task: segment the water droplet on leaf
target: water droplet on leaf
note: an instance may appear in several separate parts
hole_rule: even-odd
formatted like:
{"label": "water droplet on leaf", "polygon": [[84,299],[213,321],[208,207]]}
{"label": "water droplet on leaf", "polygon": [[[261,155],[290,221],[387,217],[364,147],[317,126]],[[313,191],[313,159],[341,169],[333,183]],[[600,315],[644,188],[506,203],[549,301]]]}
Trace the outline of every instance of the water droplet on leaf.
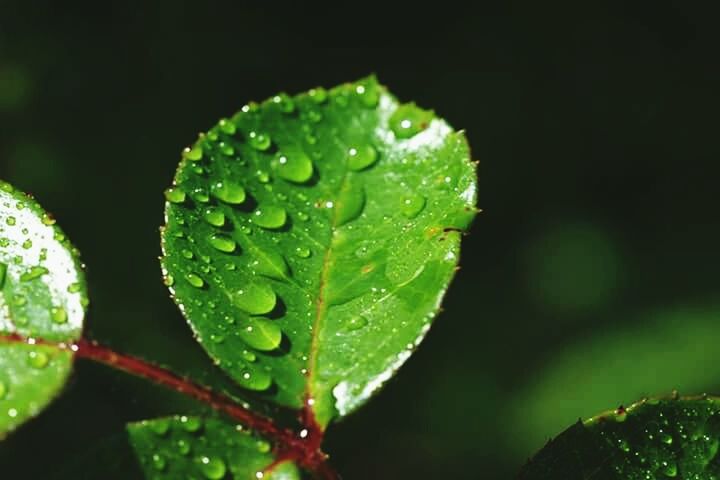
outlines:
{"label": "water droplet on leaf", "polygon": [[366,326],[368,322],[367,318],[363,316],[358,316],[350,318],[346,324],[346,329],[350,331],[354,331],[359,330]]}
{"label": "water droplet on leaf", "polygon": [[312,177],[313,171],[313,165],[311,160],[305,153],[300,150],[295,151],[280,155],[275,163],[278,176],[291,182],[298,183],[303,183],[307,181]]}
{"label": "water droplet on leaf", "polygon": [[162,455],[155,453],[157,454],[153,454],[152,459],[152,463],[155,470],[161,471],[165,469],[166,465],[166,461],[164,457]]}
{"label": "water droplet on leaf", "polygon": [[235,205],[244,203],[246,197],[246,193],[243,187],[238,184],[228,181],[219,181],[212,185],[211,191],[213,195],[220,200],[226,203]]}
{"label": "water droplet on leaf", "polygon": [[218,125],[220,129],[220,130],[229,135],[233,135],[236,131],[236,127],[234,123],[230,120],[224,118],[219,121]]}
{"label": "water droplet on leaf", "polygon": [[31,367],[39,369],[44,368],[49,362],[49,357],[45,352],[37,350],[32,350],[28,355],[28,362]]}
{"label": "water droplet on leaf", "polygon": [[216,249],[222,252],[231,253],[235,251],[236,247],[236,242],[230,237],[226,235],[222,234],[212,234],[209,238],[209,243]]}
{"label": "water droplet on leaf", "polygon": [[257,369],[252,371],[248,370],[244,371],[237,381],[244,387],[256,391],[262,391],[268,389],[272,384],[272,379],[268,373]]}
{"label": "water droplet on leaf", "polygon": [[206,203],[209,201],[209,197],[206,191],[206,190],[201,187],[198,187],[193,190],[191,195],[194,200],[200,203]]}
{"label": "water droplet on leaf", "polygon": [[242,327],[238,333],[241,339],[250,347],[260,351],[270,351],[275,349],[280,345],[282,338],[282,332],[276,322],[262,317],[255,317],[249,319],[246,325]]}
{"label": "water droplet on leaf", "polygon": [[197,288],[202,288],[205,284],[204,280],[198,275],[194,273],[188,273],[185,278],[190,285]]}
{"label": "water droplet on leaf", "polygon": [[286,223],[287,217],[286,211],[281,207],[270,205],[261,205],[253,212],[252,219],[253,223],[261,227],[268,229],[276,229],[281,227]]}
{"label": "water droplet on leaf", "polygon": [[400,106],[389,119],[389,125],[391,129],[399,139],[407,139],[427,128],[434,115],[432,111],[427,111],[419,108],[413,103],[409,103]]}
{"label": "water droplet on leaf", "polygon": [[268,149],[271,145],[271,139],[269,135],[260,132],[254,131],[250,131],[248,135],[248,142],[251,147],[255,149],[260,151],[264,151]]}
{"label": "water droplet on leaf", "polygon": [[207,208],[204,213],[204,218],[206,222],[213,226],[218,227],[222,227],[225,223],[225,215],[220,209],[216,208]]}
{"label": "water droplet on leaf", "polygon": [[234,304],[247,313],[254,315],[260,315],[268,313],[275,307],[277,299],[276,294],[268,284],[259,282],[248,284],[238,291],[232,296]]}
{"label": "water droplet on leaf", "polygon": [[198,431],[202,428],[203,422],[199,417],[189,416],[181,416],[180,421],[181,427],[186,431],[190,433],[194,433]]}
{"label": "water droplet on leaf", "polygon": [[198,462],[200,470],[207,480],[220,480],[224,478],[226,474],[227,468],[224,461],[218,457],[213,457],[203,456],[198,458],[197,462]]}
{"label": "water droplet on leaf", "polygon": [[378,155],[376,150],[371,144],[364,144],[360,145],[355,145],[350,147],[347,152],[348,158],[348,166],[351,170],[358,171],[362,170],[374,164],[377,160]]}
{"label": "water droplet on leaf", "polygon": [[426,199],[421,195],[414,194],[403,197],[400,210],[403,215],[409,218],[413,218],[417,216],[424,208],[426,204]]}
{"label": "water droplet on leaf", "polygon": [[666,462],[666,464],[664,465],[662,470],[665,475],[666,476],[671,478],[676,477],[678,472],[676,463],[673,461],[669,461],[671,462]]}
{"label": "water droplet on leaf", "polygon": [[186,198],[186,195],[184,191],[177,187],[172,187],[165,190],[164,194],[167,201],[173,203],[178,204],[184,202]]}
{"label": "water droplet on leaf", "polygon": [[191,449],[190,445],[187,441],[180,439],[182,440],[178,440],[176,445],[177,447],[178,452],[182,455],[188,455]]}
{"label": "water droplet on leaf", "polygon": [[325,102],[327,98],[327,92],[325,88],[321,87],[317,87],[309,90],[308,95],[314,102],[319,104]]}
{"label": "water droplet on leaf", "polygon": [[160,418],[149,422],[149,427],[154,433],[158,435],[163,436],[168,432],[170,425],[170,420],[167,418]]}
{"label": "water droplet on leaf", "polygon": [[360,83],[355,86],[355,92],[361,103],[363,106],[370,108],[377,106],[379,99],[379,89],[377,85],[373,83]]}
{"label": "water droplet on leaf", "polygon": [[198,161],[202,159],[203,153],[202,149],[200,145],[196,145],[191,148],[189,147],[183,150],[183,157],[191,161]]}
{"label": "water droplet on leaf", "polygon": [[51,317],[54,323],[59,324],[63,324],[67,322],[68,316],[66,310],[62,307],[53,307],[51,310]]}
{"label": "water droplet on leaf", "polygon": [[293,100],[285,93],[281,93],[276,95],[272,98],[272,102],[280,107],[280,110],[284,113],[292,113],[295,109],[295,105]]}

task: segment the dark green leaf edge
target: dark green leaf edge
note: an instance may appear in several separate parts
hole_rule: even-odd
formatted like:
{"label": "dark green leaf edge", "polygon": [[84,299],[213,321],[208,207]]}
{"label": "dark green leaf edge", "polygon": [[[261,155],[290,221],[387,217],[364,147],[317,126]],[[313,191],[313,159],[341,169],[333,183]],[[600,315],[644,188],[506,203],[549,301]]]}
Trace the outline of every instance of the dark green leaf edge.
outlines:
{"label": "dark green leaf edge", "polygon": [[553,439],[525,465],[518,478],[524,480],[577,479],[638,480],[676,478],[707,480],[720,478],[720,397],[703,395],[681,397],[676,392],[667,396],[645,398],[631,405],[604,412],[584,421],[579,421]]}

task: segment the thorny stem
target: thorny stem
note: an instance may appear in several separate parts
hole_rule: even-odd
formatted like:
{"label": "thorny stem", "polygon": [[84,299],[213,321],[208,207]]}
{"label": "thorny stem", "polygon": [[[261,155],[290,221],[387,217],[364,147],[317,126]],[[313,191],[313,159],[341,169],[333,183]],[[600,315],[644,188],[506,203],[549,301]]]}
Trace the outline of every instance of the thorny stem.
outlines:
{"label": "thorny stem", "polygon": [[300,434],[279,426],[271,419],[245,408],[230,397],[213,391],[209,388],[182,377],[167,369],[133,356],[120,353],[98,343],[84,339],[72,344],[51,342],[40,339],[28,338],[15,334],[0,334],[0,343],[23,343],[47,345],[74,352],[75,357],[94,361],[124,372],[129,373],[166,387],[204,403],[273,441],[278,459],[265,470],[270,471],[277,465],[285,461],[292,460],[322,480],[339,480],[339,476],[327,462],[327,455],[320,449],[324,434],[323,430],[316,424],[311,410],[307,405],[299,414],[303,427]]}

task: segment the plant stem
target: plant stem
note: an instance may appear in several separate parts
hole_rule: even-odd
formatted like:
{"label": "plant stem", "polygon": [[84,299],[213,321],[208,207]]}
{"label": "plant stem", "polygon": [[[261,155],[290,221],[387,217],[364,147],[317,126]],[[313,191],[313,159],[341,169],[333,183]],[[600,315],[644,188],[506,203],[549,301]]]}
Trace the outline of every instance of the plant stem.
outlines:
{"label": "plant stem", "polygon": [[166,387],[202,402],[271,440],[275,443],[278,456],[276,464],[288,460],[293,460],[322,480],[339,480],[338,475],[327,462],[327,457],[320,449],[324,433],[315,423],[312,417],[308,417],[309,409],[302,410],[300,417],[303,422],[302,437],[289,429],[280,427],[271,419],[245,408],[229,397],[213,391],[209,388],[182,377],[169,370],[136,357],[117,352],[93,341],[82,339],[73,344],[49,342],[41,339],[27,338],[14,334],[0,334],[0,343],[24,343],[46,345],[74,352],[75,358],[88,359],[142,378]]}
{"label": "plant stem", "polygon": [[224,395],[214,392],[208,388],[181,377],[171,371],[147,362],[139,358],[116,352],[109,348],[87,340],[81,340],[70,347],[75,353],[76,358],[80,358],[92,360],[145,379],[191,397],[210,406],[214,409],[222,412],[246,426],[262,434],[272,438],[285,440],[288,435],[295,436],[292,432],[278,428],[270,419],[246,409]]}

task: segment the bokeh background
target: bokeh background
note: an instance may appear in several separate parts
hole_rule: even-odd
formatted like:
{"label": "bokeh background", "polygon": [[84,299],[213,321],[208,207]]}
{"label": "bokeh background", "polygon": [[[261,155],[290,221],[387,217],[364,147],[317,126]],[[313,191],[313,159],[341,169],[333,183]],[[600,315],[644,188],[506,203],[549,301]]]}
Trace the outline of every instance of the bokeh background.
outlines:
{"label": "bokeh background", "polygon": [[[654,1],[651,8],[611,7],[553,10],[546,6],[456,7],[419,22],[385,16],[366,5],[344,6],[335,18],[311,5],[263,10],[240,3],[73,5],[0,0],[0,177],[33,194],[56,218],[83,253],[91,286],[90,336],[124,351],[138,354],[220,384],[162,285],[157,261],[164,189],[169,184],[181,151],[197,134],[250,100],[261,100],[282,90],[294,93],[319,85],[330,86],[374,73],[400,97],[431,108],[468,135],[479,170],[479,204],[483,211],[463,245],[462,268],[425,343],[381,394],[363,410],[330,430],[327,448],[346,479],[449,478],[511,478],[523,462],[550,437],[580,418],[654,394],[720,392],[720,223],[718,219],[720,72],[714,35],[716,16],[679,2]],[[69,459],[89,457],[101,440],[121,430],[125,421],[200,408],[187,400],[99,366],[80,363],[65,395],[45,413],[0,445],[3,478],[40,478]],[[132,478],[133,473],[116,471],[102,478]]]}

